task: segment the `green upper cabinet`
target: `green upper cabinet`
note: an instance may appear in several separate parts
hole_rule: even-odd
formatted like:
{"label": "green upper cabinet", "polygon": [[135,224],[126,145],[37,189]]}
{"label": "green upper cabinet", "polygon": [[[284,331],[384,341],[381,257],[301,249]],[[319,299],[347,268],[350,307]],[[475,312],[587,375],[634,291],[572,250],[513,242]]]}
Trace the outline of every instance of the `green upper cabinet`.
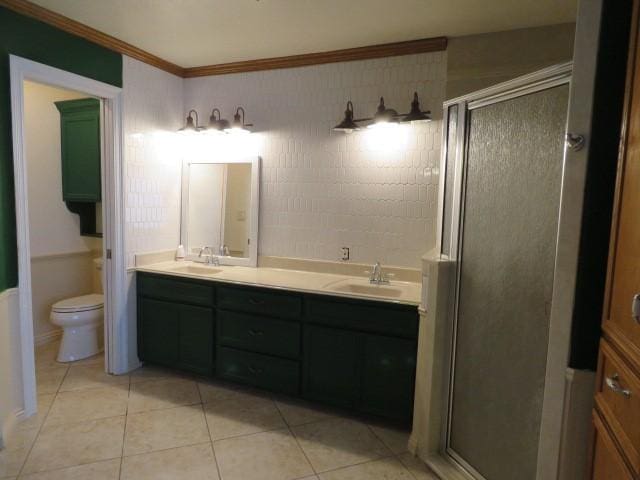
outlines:
{"label": "green upper cabinet", "polygon": [[61,115],[61,146],[62,168],[62,183],[63,201],[68,202],[96,203],[101,201],[100,108],[100,101],[92,98],[54,102]]}

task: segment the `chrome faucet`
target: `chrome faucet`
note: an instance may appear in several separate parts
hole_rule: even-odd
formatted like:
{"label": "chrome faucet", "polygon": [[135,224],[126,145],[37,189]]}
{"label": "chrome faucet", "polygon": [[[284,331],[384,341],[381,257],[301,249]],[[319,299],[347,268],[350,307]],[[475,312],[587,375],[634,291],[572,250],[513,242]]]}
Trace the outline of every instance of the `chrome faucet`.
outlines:
{"label": "chrome faucet", "polygon": [[388,279],[383,273],[381,263],[377,262],[373,265],[369,280],[370,283],[375,284],[386,284],[390,283]]}
{"label": "chrome faucet", "polygon": [[228,246],[226,245],[221,245],[219,249],[219,252],[221,256],[230,256],[230,252]]}
{"label": "chrome faucet", "polygon": [[200,260],[198,261],[212,265],[219,266],[219,260],[218,256],[214,255],[212,247],[207,246],[202,246],[198,255],[198,259],[202,259],[202,256],[208,252],[208,257],[205,258],[205,260]]}

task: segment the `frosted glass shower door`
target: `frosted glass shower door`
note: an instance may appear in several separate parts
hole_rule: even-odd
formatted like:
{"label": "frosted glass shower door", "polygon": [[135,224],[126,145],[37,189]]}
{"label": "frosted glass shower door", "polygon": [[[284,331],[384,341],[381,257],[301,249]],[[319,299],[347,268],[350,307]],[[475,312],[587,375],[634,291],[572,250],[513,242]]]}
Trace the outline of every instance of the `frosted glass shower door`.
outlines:
{"label": "frosted glass shower door", "polygon": [[457,257],[458,269],[451,384],[450,389],[447,452],[477,476],[489,480],[535,480],[544,388],[562,174],[564,139],[566,124],[569,88],[566,84],[480,106],[467,111],[465,159],[463,169],[460,230]]}

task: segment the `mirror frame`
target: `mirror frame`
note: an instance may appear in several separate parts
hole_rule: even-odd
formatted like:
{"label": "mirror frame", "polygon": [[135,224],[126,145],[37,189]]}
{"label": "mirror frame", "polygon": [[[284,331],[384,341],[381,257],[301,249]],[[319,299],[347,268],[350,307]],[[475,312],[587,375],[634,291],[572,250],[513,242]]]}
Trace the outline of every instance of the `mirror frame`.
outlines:
{"label": "mirror frame", "polygon": [[189,188],[190,164],[235,164],[240,163],[251,164],[251,190],[250,211],[247,217],[250,222],[248,234],[249,240],[249,257],[218,256],[220,265],[237,265],[251,267],[256,267],[258,260],[258,246],[260,190],[260,174],[261,158],[257,156],[240,158],[232,158],[224,160],[199,160],[195,161],[183,160],[182,167],[180,234],[180,242],[186,249],[185,260],[193,260],[198,257],[189,251],[188,236],[188,224]]}

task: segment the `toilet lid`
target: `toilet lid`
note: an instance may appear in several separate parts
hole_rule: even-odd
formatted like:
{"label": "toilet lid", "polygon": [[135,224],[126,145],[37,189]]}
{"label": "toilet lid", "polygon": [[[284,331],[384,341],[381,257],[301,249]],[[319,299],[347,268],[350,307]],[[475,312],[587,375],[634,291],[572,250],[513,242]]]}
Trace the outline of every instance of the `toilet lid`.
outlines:
{"label": "toilet lid", "polygon": [[68,312],[73,311],[73,312],[93,310],[101,308],[104,306],[104,296],[101,294],[88,294],[90,295],[79,296],[63,300],[56,303],[52,306],[52,310],[58,312]]}

